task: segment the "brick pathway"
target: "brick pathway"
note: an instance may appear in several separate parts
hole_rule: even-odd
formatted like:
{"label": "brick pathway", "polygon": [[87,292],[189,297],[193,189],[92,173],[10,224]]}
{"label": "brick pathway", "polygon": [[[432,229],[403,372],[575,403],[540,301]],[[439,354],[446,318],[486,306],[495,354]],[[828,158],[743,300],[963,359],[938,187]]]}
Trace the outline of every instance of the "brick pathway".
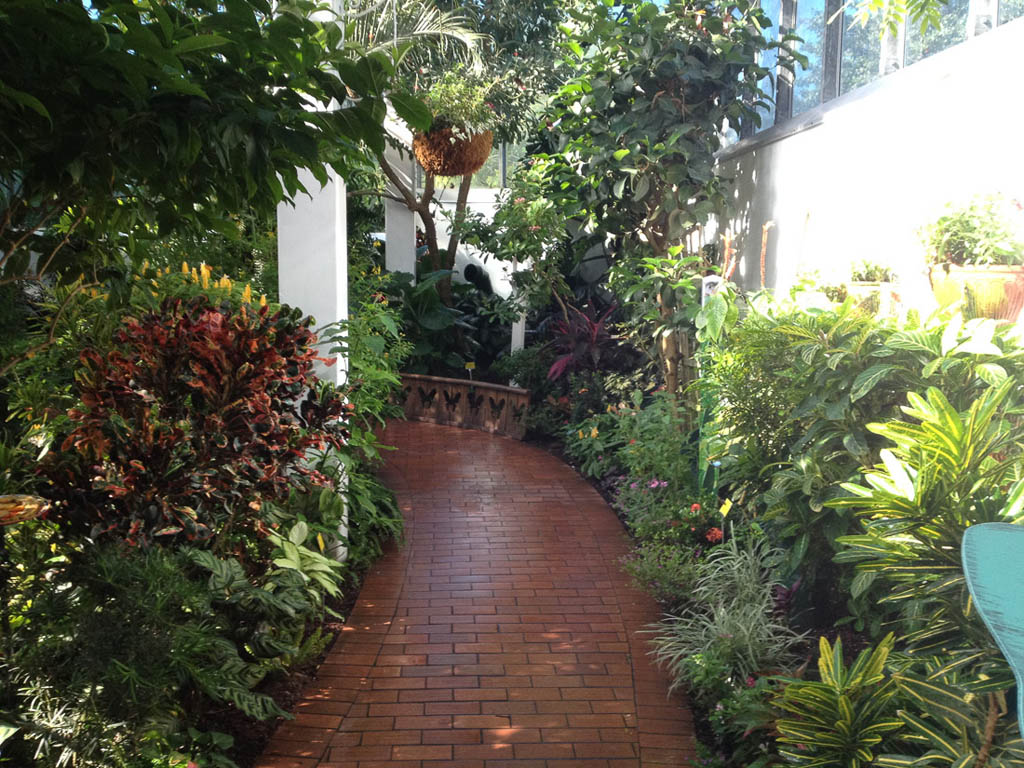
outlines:
{"label": "brick pathway", "polygon": [[653,600],[632,588],[616,564],[629,545],[619,521],[597,493],[571,469],[536,447],[470,430],[411,422],[389,426],[385,441],[400,447],[391,457],[385,473],[406,517],[406,541],[379,561],[368,576],[346,629],[295,710],[296,720],[282,724],[257,768],[683,768],[694,754],[690,713],[667,697],[666,679],[647,660],[644,638],[635,632],[659,616]]}

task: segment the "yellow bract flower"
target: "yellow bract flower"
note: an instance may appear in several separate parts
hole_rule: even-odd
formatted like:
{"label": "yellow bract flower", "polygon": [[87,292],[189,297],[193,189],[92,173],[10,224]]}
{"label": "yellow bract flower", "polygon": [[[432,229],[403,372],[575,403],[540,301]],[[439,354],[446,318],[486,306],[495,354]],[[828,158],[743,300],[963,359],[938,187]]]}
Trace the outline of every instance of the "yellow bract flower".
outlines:
{"label": "yellow bract flower", "polygon": [[252,292],[251,285],[247,283],[243,289],[242,298],[243,303],[252,303]]}
{"label": "yellow bract flower", "polygon": [[187,262],[188,261],[183,261],[181,270],[183,274],[189,274],[189,266]]}
{"label": "yellow bract flower", "polygon": [[579,429],[578,434],[579,439],[583,439],[584,438],[584,434],[582,430],[580,430]]}
{"label": "yellow bract flower", "polygon": [[592,429],[590,435],[591,438],[597,438],[599,433],[597,427],[592,427]]}
{"label": "yellow bract flower", "polygon": [[259,300],[259,306],[263,307],[267,306],[267,299],[265,294],[261,294],[261,296]]}
{"label": "yellow bract flower", "polygon": [[197,270],[194,266],[191,270],[191,275],[193,282],[198,283],[200,279]]}

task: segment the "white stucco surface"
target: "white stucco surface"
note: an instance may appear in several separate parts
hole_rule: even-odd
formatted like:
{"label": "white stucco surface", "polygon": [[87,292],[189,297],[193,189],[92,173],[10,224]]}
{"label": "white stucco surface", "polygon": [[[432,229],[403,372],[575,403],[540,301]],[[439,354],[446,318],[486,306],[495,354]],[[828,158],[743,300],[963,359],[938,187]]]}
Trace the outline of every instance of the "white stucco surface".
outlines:
{"label": "white stucco surface", "polygon": [[[348,317],[346,186],[344,181],[333,173],[328,184],[323,187],[307,172],[301,172],[301,181],[310,194],[297,196],[294,205],[282,202],[278,208],[278,236],[279,290],[281,303],[298,307],[315,318],[317,329]],[[319,363],[317,372],[320,377],[339,384],[345,381],[345,361],[339,360],[329,367]],[[322,345],[322,354],[328,356],[329,346]]]}

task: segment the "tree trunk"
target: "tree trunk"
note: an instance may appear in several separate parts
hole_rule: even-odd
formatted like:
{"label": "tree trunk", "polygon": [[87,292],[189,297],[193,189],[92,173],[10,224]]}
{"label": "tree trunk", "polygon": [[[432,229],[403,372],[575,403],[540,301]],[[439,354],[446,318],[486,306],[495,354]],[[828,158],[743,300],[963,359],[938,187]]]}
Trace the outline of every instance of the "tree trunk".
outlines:
{"label": "tree trunk", "polygon": [[[457,250],[461,237],[461,229],[465,221],[469,195],[473,174],[467,174],[462,177],[460,182],[447,250],[444,257],[444,264],[442,268],[450,270],[454,269]],[[438,282],[438,290],[443,302],[448,306],[452,306],[453,300],[451,285],[452,276],[448,276]]]}

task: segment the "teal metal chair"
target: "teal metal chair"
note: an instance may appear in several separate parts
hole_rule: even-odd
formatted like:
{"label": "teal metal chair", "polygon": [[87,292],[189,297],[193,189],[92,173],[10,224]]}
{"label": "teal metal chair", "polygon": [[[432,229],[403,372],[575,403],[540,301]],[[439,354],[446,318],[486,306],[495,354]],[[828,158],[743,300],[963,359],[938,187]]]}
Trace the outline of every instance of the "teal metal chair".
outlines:
{"label": "teal metal chair", "polygon": [[962,560],[968,587],[978,611],[1013,670],[1017,684],[1018,697],[1017,710],[1022,735],[1024,732],[1024,527],[1005,523],[985,523],[967,528],[963,537]]}

